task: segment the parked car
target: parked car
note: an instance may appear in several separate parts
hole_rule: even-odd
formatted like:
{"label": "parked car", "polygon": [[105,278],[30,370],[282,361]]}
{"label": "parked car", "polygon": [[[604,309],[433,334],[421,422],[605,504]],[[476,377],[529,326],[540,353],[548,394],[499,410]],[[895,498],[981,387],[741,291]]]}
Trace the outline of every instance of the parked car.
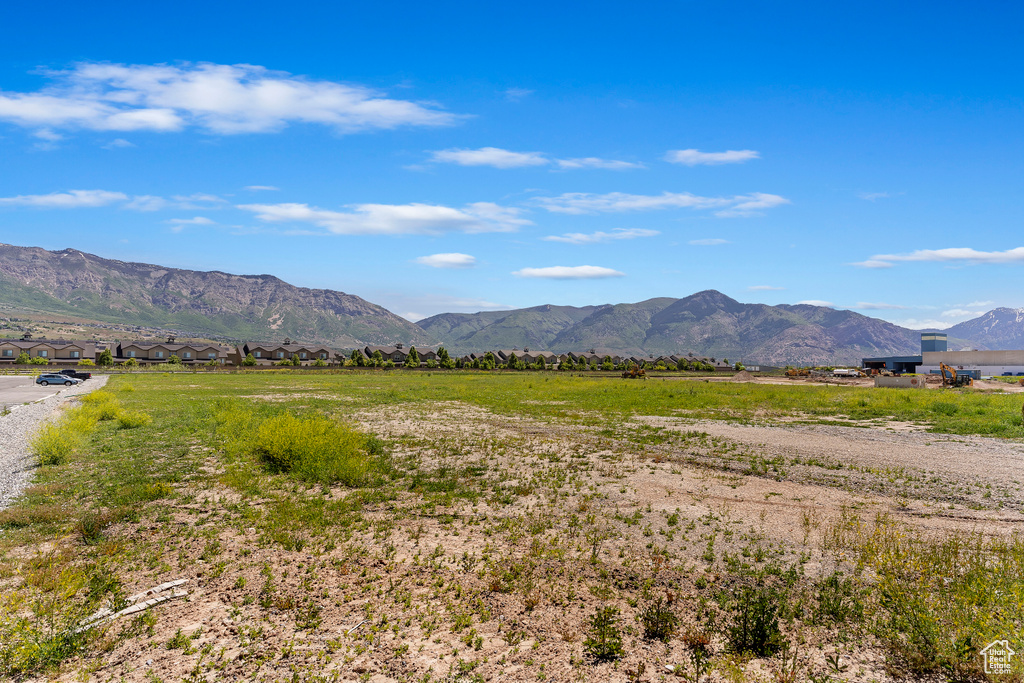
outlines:
{"label": "parked car", "polygon": [[79,371],[72,369],[64,369],[59,372],[59,374],[77,379],[83,381],[87,380],[91,378],[91,373]]}
{"label": "parked car", "polygon": [[75,378],[60,374],[42,374],[37,378],[35,383],[43,386],[47,386],[51,384],[62,384],[66,386],[70,386],[79,384],[82,381]]}

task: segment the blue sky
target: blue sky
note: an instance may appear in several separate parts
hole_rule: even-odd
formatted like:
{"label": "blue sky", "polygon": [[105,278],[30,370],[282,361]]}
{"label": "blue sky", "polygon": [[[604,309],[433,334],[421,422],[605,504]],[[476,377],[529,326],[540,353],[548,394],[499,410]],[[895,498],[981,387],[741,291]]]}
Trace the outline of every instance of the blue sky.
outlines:
{"label": "blue sky", "polygon": [[0,241],[204,270],[273,274],[295,284],[354,293],[412,319],[443,312],[558,304],[581,305],[683,296],[711,287],[747,303],[825,302],[913,327],[947,326],[998,306],[1024,306],[1022,54],[1024,11],[1018,3],[922,3],[839,5],[816,3],[650,3],[639,9],[620,3],[359,3],[305,3],[284,11],[281,3],[175,3],[173,11],[147,3],[105,3],[102,9],[61,1],[37,8],[25,3],[0,9],[6,32],[0,44]]}

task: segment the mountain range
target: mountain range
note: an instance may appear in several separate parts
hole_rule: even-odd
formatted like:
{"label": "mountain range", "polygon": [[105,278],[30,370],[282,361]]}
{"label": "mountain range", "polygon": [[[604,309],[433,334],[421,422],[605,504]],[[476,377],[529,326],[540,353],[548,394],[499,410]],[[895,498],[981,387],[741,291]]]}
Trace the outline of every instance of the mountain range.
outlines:
{"label": "mountain range", "polygon": [[[443,344],[455,354],[499,348],[528,348],[558,352],[594,349],[600,352],[656,355],[687,352],[764,364],[853,364],[868,356],[917,354],[921,332],[849,311],[803,304],[789,305],[744,304],[711,289],[682,298],[655,298],[640,302],[579,307],[548,305],[512,310],[441,314],[413,323],[357,296],[332,290],[296,287],[270,275],[234,275],[216,271],[196,271],[106,259],[73,249],[57,251],[0,244],[0,309],[104,322],[136,325],[226,341],[293,339],[342,349],[400,343],[423,346]],[[948,329],[950,348],[1020,348],[1024,343],[1024,309],[999,308]]]}
{"label": "mountain range", "polygon": [[298,288],[270,275],[234,275],[216,271],[204,272],[106,259],[73,249],[56,251],[0,244],[0,305],[13,310],[69,316],[104,322],[126,323],[179,331],[192,335],[237,340],[273,340],[287,336],[310,343],[322,343],[341,348],[400,342],[425,345],[434,341],[424,330],[387,310],[354,295],[331,290]]}
{"label": "mountain range", "polygon": [[422,328],[460,352],[464,349],[527,347],[556,351],[584,349],[646,355],[658,355],[692,351],[702,355],[749,360],[767,364],[794,363],[853,363],[866,356],[911,354],[920,350],[919,332],[848,311],[809,305],[784,305],[744,304],[712,289],[680,299],[656,298],[637,303],[584,307],[541,306],[511,311],[474,314],[441,314],[418,322]]}

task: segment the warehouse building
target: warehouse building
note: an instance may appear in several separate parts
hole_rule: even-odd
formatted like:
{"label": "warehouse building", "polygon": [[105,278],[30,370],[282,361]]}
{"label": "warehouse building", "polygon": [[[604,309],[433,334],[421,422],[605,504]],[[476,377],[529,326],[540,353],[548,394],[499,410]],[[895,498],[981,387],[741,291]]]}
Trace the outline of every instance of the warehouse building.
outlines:
{"label": "warehouse building", "polygon": [[971,350],[949,351],[947,337],[945,333],[922,333],[921,338],[921,348],[922,352],[920,356],[897,356],[862,359],[862,367],[868,369],[887,370],[899,374],[911,373],[936,374],[940,373],[940,364],[951,366],[959,372],[969,374],[977,378],[984,376],[1024,376],[1024,350]]}

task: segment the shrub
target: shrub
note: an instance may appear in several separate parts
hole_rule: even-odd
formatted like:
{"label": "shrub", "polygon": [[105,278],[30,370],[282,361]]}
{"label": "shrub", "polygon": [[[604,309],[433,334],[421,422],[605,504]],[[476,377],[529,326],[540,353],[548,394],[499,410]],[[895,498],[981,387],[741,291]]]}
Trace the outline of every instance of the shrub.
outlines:
{"label": "shrub", "polygon": [[122,411],[117,416],[118,425],[122,429],[132,429],[145,426],[151,423],[152,419],[148,414],[138,411]]}
{"label": "shrub", "polygon": [[817,606],[814,616],[819,623],[831,622],[839,624],[851,619],[859,621],[863,618],[863,607],[858,590],[850,577],[843,578],[843,572],[835,572],[820,583],[817,588]]}
{"label": "shrub", "polygon": [[730,649],[738,653],[750,653],[760,657],[768,657],[778,652],[786,645],[786,641],[779,627],[778,614],[779,606],[784,600],[775,589],[764,585],[755,586],[741,586],[732,596],[731,605],[733,616],[732,624],[727,627],[726,635]]}
{"label": "shrub", "polygon": [[257,365],[257,362],[255,358],[252,353],[248,353],[245,358],[241,361],[241,365],[244,366],[249,367]]}
{"label": "shrub", "polygon": [[79,366],[94,366],[97,364],[92,360],[87,358],[83,358],[76,364]]}
{"label": "shrub", "polygon": [[16,357],[15,364],[29,364],[31,360],[27,352],[23,351]]}
{"label": "shrub", "polygon": [[77,529],[83,541],[88,545],[94,545],[102,540],[105,531],[115,520],[114,516],[108,512],[88,512],[78,522]]}
{"label": "shrub", "polygon": [[109,348],[103,350],[100,354],[98,358],[98,362],[99,366],[104,367],[111,367],[114,363],[112,353]]}
{"label": "shrub", "polygon": [[312,364],[312,366],[317,367],[326,367],[328,364],[325,360],[321,358],[317,358]]}
{"label": "shrub", "polygon": [[43,357],[36,357],[29,360],[28,363],[34,365],[48,365],[49,363],[48,359]]}
{"label": "shrub", "polygon": [[31,441],[30,446],[32,453],[38,457],[41,465],[60,465],[67,461],[78,446],[81,439],[80,435],[71,429],[65,421],[45,423]]}
{"label": "shrub", "polygon": [[367,479],[372,467],[370,451],[377,452],[384,450],[379,441],[371,439],[348,426],[318,415],[300,419],[287,413],[266,419],[257,429],[253,441],[252,451],[272,472],[291,473],[304,480],[325,483],[340,483],[350,486],[361,486]]}
{"label": "shrub", "polygon": [[134,358],[128,358],[123,364],[122,362],[122,368],[133,369],[140,367],[138,361]]}
{"label": "shrub", "polygon": [[92,413],[94,418],[98,421],[107,421],[116,419],[120,417],[121,410],[116,401],[112,401],[98,404],[94,407]]}
{"label": "shrub", "polygon": [[644,630],[644,637],[651,640],[659,640],[667,644],[678,626],[678,617],[663,598],[660,597],[639,612],[639,619]]}
{"label": "shrub", "polygon": [[167,365],[182,365],[182,361],[180,357],[172,353],[167,360]]}
{"label": "shrub", "polygon": [[590,627],[588,635],[584,642],[586,652],[599,661],[608,661],[620,658],[623,653],[621,629],[618,624],[619,609],[609,606],[598,608],[590,623]]}

